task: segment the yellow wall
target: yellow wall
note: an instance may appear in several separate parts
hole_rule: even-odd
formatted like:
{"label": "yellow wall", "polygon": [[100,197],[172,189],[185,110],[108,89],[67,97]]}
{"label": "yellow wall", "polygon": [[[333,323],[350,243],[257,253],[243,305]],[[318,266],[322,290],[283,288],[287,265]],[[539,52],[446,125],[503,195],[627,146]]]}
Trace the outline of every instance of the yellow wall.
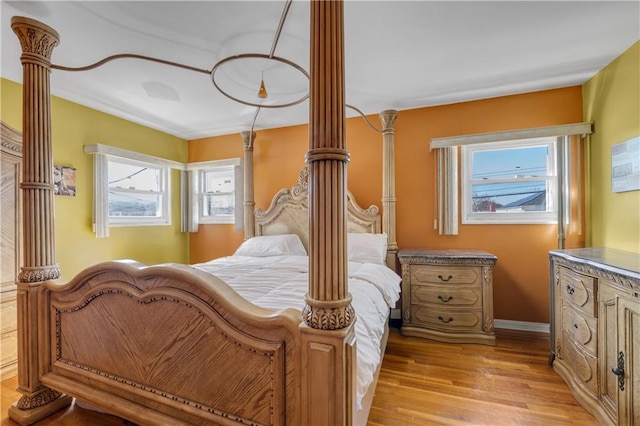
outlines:
{"label": "yellow wall", "polygon": [[[429,147],[431,138],[582,122],[582,96],[580,87],[567,88],[450,105],[401,111],[396,122],[396,164],[397,238],[400,248],[418,247],[441,248],[452,247],[485,249],[498,257],[494,278],[495,318],[502,319],[548,323],[549,319],[548,251],[557,248],[556,225],[461,225],[458,236],[439,236],[433,228],[434,213],[434,159]],[[304,156],[308,148],[308,127],[304,125],[285,128],[258,131],[254,147],[255,195],[256,207],[266,210],[276,190],[296,184],[297,173],[305,165]],[[347,119],[346,138],[351,157],[348,169],[348,187],[362,206],[380,205],[382,190],[382,136],[370,129],[361,118]],[[191,235],[191,262],[197,262],[233,253],[242,240],[242,234],[234,231],[232,226],[218,225],[202,225],[199,233]],[[189,161],[204,161],[242,156],[242,142],[240,134],[189,141]],[[381,125],[377,116],[370,116],[372,122]]]}
{"label": "yellow wall", "polygon": [[595,130],[590,140],[589,179],[589,246],[603,246],[640,253],[640,190],[615,193],[611,191],[611,150],[612,146],[640,135],[640,40],[598,73],[583,86],[584,110],[585,120],[594,122]]}
{"label": "yellow wall", "polygon": [[[55,216],[56,256],[64,279],[69,279],[82,269],[99,261],[126,258],[134,259],[148,264],[168,262],[188,263],[188,234],[180,232],[180,201],[178,196],[172,197],[172,226],[111,228],[109,238],[97,239],[92,231],[93,156],[83,152],[83,145],[99,143],[185,163],[187,159],[187,143],[183,140],[56,97],[52,97],[52,135],[54,164],[75,167],[77,196],[55,196]],[[1,120],[19,131],[22,127],[22,85],[1,78]],[[171,174],[173,194],[180,194],[180,173],[174,169]]]}

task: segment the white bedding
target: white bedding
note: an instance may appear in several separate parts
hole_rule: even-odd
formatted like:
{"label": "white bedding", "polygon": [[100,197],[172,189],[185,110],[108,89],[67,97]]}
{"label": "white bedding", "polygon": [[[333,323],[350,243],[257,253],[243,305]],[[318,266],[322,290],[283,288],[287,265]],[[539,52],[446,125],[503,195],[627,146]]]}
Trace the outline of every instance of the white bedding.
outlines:
{"label": "white bedding", "polygon": [[[289,307],[301,311],[304,305],[304,296],[308,291],[308,256],[285,256],[251,257],[234,255],[194,265],[193,266],[213,274],[227,283],[246,299],[260,307],[278,310]],[[357,339],[357,404],[360,409],[362,397],[372,382],[376,368],[381,361],[380,342],[384,332],[389,310],[399,298],[401,277],[389,268],[380,264],[348,262],[349,290],[353,298],[352,303],[356,313],[355,331]]]}

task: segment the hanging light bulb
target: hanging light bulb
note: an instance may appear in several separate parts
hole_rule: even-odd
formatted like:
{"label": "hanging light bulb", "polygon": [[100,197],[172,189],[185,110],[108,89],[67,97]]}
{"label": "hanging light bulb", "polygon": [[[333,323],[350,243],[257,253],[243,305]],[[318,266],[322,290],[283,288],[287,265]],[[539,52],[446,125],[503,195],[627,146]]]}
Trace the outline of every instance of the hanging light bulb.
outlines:
{"label": "hanging light bulb", "polygon": [[260,86],[257,96],[262,99],[268,98],[267,97],[268,95],[265,86],[263,76],[263,71],[262,74]]}

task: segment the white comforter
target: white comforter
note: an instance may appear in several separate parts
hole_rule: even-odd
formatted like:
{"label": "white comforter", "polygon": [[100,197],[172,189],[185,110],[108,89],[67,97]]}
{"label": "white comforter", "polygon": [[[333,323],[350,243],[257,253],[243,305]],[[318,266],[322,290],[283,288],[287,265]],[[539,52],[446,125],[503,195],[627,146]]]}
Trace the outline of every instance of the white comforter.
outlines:
{"label": "white comforter", "polygon": [[[229,256],[193,266],[215,275],[227,283],[246,299],[258,306],[278,310],[289,307],[301,311],[304,305],[304,296],[308,289],[308,256],[277,256],[261,257]],[[372,382],[376,368],[381,361],[380,343],[388,316],[389,309],[394,306],[399,297],[401,278],[387,266],[377,264],[348,262],[349,290],[353,298],[352,303],[356,313],[355,331],[357,339],[357,403],[359,408],[363,396]]]}

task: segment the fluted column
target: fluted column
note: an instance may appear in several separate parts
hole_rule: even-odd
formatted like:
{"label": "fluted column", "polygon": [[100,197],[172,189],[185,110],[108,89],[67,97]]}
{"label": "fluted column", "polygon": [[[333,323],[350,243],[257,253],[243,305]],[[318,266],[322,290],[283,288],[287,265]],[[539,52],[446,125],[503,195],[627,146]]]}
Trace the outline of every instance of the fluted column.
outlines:
{"label": "fluted column", "polygon": [[396,237],[396,208],[395,185],[395,136],[394,127],[398,112],[394,110],[387,110],[380,113],[379,116],[383,126],[383,182],[382,205],[383,210],[382,221],[382,231],[388,235],[387,261],[387,265],[394,270],[396,269],[396,256],[398,247]]}
{"label": "fluted column", "polygon": [[243,167],[244,191],[244,230],[245,240],[255,236],[255,222],[254,211],[255,207],[254,194],[253,158],[253,149],[255,138],[255,132],[249,131],[242,131],[241,134],[243,140],[244,152],[244,163]]}
{"label": "fluted column", "polygon": [[345,148],[344,126],[345,122],[343,40],[343,1],[311,1],[311,29],[309,150],[306,155],[309,173],[309,204],[310,224],[309,247],[309,289],[303,314],[304,321],[310,327],[320,329],[339,329],[349,326],[355,317],[347,287],[347,258],[346,241],[347,227],[346,208],[347,202],[346,171],[349,155]]}
{"label": "fluted column", "polygon": [[355,408],[355,350],[356,341],[354,327],[355,316],[347,284],[347,214],[346,166],[350,156],[345,148],[344,126],[345,122],[343,40],[343,4],[341,0],[334,1],[312,0],[310,4],[311,13],[309,150],[306,156],[308,166],[309,220],[309,289],[302,314],[304,322],[301,326],[301,350],[303,370],[301,397],[303,410],[302,424],[333,426],[351,425]]}
{"label": "fluted column", "polygon": [[52,50],[59,42],[58,34],[48,26],[27,18],[13,17],[12,28],[20,40],[23,52],[20,58],[23,66],[23,179],[21,185],[23,192],[24,222],[24,263],[18,278],[20,282],[39,282],[57,278],[61,275],[55,260],[55,249],[53,199],[54,190],[53,183],[53,163],[52,156],[49,69]]}
{"label": "fluted column", "polygon": [[37,301],[38,288],[43,281],[60,278],[60,271],[55,259],[53,188],[53,168],[51,136],[50,85],[49,77],[52,49],[59,44],[59,37],[56,31],[37,21],[22,17],[13,17],[10,25],[20,41],[22,49],[21,61],[23,66],[23,173],[21,187],[23,194],[23,216],[24,262],[18,275],[17,307],[18,311],[18,389],[23,395],[19,401],[9,409],[10,418],[21,424],[30,424],[71,403],[69,398],[41,385],[39,378],[41,371],[38,336],[39,311]]}

